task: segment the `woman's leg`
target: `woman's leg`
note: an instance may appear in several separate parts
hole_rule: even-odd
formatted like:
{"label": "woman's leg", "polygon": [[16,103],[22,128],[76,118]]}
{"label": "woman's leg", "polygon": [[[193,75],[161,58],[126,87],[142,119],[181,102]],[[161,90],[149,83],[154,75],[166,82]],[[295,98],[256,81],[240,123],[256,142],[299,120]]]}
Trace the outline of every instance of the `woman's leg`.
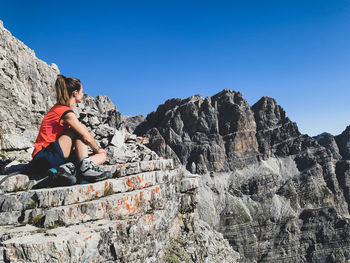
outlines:
{"label": "woman's leg", "polygon": [[97,166],[102,164],[105,163],[107,158],[106,159],[106,154],[104,153],[100,153],[92,155],[91,154],[90,158],[93,163],[93,164]]}
{"label": "woman's leg", "polygon": [[80,160],[82,159],[89,156],[91,158],[90,159],[96,167],[97,166],[103,164],[106,160],[106,155],[105,153],[101,153],[90,155],[90,156],[88,154],[88,146],[79,138],[77,138],[74,143],[77,154],[78,159]]}
{"label": "woman's leg", "polygon": [[88,151],[88,146],[83,142],[81,138],[77,136],[73,129],[68,129],[64,134],[59,137],[58,141],[63,153],[64,157],[67,158],[69,157],[72,151],[72,147],[74,144],[78,160],[80,160],[86,157],[90,157],[90,159],[96,167],[97,166],[103,164],[106,160],[106,155],[105,153],[101,153],[95,154],[89,156]]}
{"label": "woman's leg", "polygon": [[58,141],[64,156],[64,158],[68,158],[70,156],[72,148],[73,142],[75,139],[75,132],[71,129],[69,129],[62,135],[58,138]]}

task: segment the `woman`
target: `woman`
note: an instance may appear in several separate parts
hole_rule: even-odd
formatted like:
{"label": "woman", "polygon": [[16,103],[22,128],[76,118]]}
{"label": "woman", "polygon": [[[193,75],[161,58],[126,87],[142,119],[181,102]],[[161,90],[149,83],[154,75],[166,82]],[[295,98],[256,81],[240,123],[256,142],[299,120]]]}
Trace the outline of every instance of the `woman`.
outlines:
{"label": "woman", "polygon": [[[72,153],[73,148],[75,152],[77,161],[77,176],[83,181],[91,182],[104,179],[111,177],[111,173],[100,170],[97,166],[103,164],[106,160],[106,151],[100,148],[95,140],[88,130],[87,127],[80,122],[72,110],[76,104],[81,102],[83,97],[83,89],[79,79],[66,77],[62,75],[58,75],[55,85],[55,90],[57,102],[45,116],[42,122],[39,133],[34,146],[34,150],[32,154],[33,161],[41,171],[46,171],[53,167],[59,167],[57,170],[51,169],[51,173],[58,170],[58,175],[63,174],[66,176],[70,174],[75,178],[74,165],[71,163],[67,164]],[[88,145],[93,149],[93,155],[88,156]],[[71,180],[69,184],[76,183]]]}

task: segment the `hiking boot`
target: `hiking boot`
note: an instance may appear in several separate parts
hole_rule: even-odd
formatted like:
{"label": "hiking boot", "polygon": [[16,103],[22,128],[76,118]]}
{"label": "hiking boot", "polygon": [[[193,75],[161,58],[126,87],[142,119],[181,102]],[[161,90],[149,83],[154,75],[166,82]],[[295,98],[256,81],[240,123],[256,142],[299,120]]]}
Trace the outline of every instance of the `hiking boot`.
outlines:
{"label": "hiking boot", "polygon": [[74,164],[70,162],[62,165],[56,168],[52,168],[48,170],[48,175],[49,177],[55,185],[60,186],[65,186],[74,185],[77,181],[76,172],[76,168]]}
{"label": "hiking boot", "polygon": [[78,170],[79,175],[79,179],[81,183],[91,183],[111,178],[113,174],[109,171],[104,171],[99,167],[95,167],[91,161],[90,158],[86,158],[81,161],[79,171]]}

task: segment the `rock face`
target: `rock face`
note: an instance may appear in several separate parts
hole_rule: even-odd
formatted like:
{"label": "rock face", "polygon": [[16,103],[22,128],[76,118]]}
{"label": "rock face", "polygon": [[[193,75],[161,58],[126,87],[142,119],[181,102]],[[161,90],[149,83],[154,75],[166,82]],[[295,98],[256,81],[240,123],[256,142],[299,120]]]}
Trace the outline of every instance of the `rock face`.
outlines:
{"label": "rock face", "polygon": [[[328,133],[323,133],[319,135],[314,137],[318,142],[321,145],[330,150],[332,154],[334,159],[342,159],[342,157],[339,152],[339,148],[334,136]],[[340,145],[343,146],[343,144]]]}
{"label": "rock face", "polygon": [[190,172],[202,174],[211,171],[218,172],[229,171],[237,167],[242,167],[248,163],[253,163],[257,161],[255,157],[258,152],[258,142],[256,136],[256,125],[254,119],[254,114],[248,104],[242,97],[241,93],[225,90],[220,93],[210,98],[203,98],[199,95],[193,96],[185,100],[175,99],[169,100],[158,107],[157,111],[153,112],[147,116],[146,121],[142,123],[136,128],[135,133],[144,135],[150,137],[150,142],[149,147],[162,156],[171,157],[185,165]]}
{"label": "rock face", "polygon": [[349,180],[350,168],[348,164],[350,139],[349,126],[341,135],[335,136],[323,134],[314,138],[300,134],[297,125],[288,118],[284,110],[272,98],[264,97],[250,107],[239,92],[225,90],[209,98],[204,99],[199,95],[184,100],[176,99],[169,100],[147,116],[145,121],[138,126],[135,131],[139,136],[144,135],[150,138],[150,147],[161,156],[173,157],[191,172],[202,174],[199,189],[199,216],[226,237],[233,248],[242,255],[240,262],[343,262],[350,260],[350,241],[347,234],[349,230]]}
{"label": "rock face", "polygon": [[[44,62],[36,58],[34,52],[13,36],[3,27],[3,23],[0,20],[0,120],[0,150],[7,156],[17,156],[22,155],[22,158],[29,158],[40,124],[44,114],[53,104],[55,100],[52,88],[57,76],[59,72],[57,66],[53,63],[50,67]],[[23,150],[23,149],[28,151],[27,155]]]}
{"label": "rock face", "polygon": [[[85,94],[83,103],[74,109],[81,122],[85,124],[101,145],[108,151],[108,161],[103,168],[113,172],[114,178],[91,184],[72,185],[68,187],[40,188],[43,181],[21,174],[8,178],[0,187],[0,262],[128,262],[132,263],[149,262],[237,262],[239,255],[220,234],[198,217],[198,177],[192,175],[178,166],[174,166],[173,161],[160,158],[156,153],[147,147],[148,138],[139,137],[132,133],[136,126],[143,121],[143,116],[127,117],[121,115],[108,97],[100,96],[94,98]],[[17,161],[28,161],[43,116],[54,103],[52,87],[59,71],[55,65],[49,66],[37,59],[32,51],[8,32],[0,20],[0,94],[0,139],[1,145],[0,168],[9,169],[23,165]],[[0,181],[5,177],[1,174]]]}
{"label": "rock face", "polygon": [[263,97],[256,103],[252,107],[254,114],[257,130],[257,139],[259,143],[259,152],[267,155],[268,156],[274,154],[278,156],[288,156],[300,151],[302,144],[299,140],[304,140],[300,136],[296,123],[290,121],[282,107],[278,105],[274,99],[267,97]]}
{"label": "rock face", "polygon": [[350,126],[348,126],[343,132],[343,133],[335,137],[339,150],[340,155],[345,159],[350,159]]}

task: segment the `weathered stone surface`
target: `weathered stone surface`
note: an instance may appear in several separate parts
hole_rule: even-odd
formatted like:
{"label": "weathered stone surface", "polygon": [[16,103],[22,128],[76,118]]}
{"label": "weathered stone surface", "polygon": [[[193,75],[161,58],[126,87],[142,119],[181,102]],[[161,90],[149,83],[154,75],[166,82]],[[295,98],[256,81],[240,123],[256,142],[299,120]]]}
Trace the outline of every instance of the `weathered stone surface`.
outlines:
{"label": "weathered stone surface", "polygon": [[[0,218],[0,238],[2,260],[6,262],[48,262],[59,260],[66,262],[92,260],[96,262],[103,262],[107,260],[114,262],[164,262],[178,256],[188,258],[192,262],[236,262],[239,257],[238,253],[234,251],[219,233],[213,231],[210,227],[195,216],[197,200],[195,189],[190,189],[186,192],[180,193],[180,188],[182,175],[186,174],[185,179],[199,179],[192,176],[174,168],[172,160],[159,160],[151,162],[131,163],[123,165],[124,171],[119,173],[120,178],[112,179],[92,184],[47,189],[31,190],[2,195]],[[25,200],[33,200],[32,203],[24,205]],[[183,250],[183,255],[174,252]],[[19,223],[30,225],[20,227]],[[182,237],[187,238],[179,242]]]}
{"label": "weathered stone surface", "polygon": [[336,136],[335,137],[339,150],[340,155],[345,159],[350,159],[350,126],[348,126],[340,135]]}
{"label": "weathered stone surface", "polygon": [[[5,181],[5,182],[0,185],[0,194],[4,194],[5,193],[21,191],[29,189],[35,184],[33,181],[30,181],[28,176],[27,175],[19,174],[18,175],[11,177]],[[6,175],[0,175],[0,180],[2,180],[5,176]]]}
{"label": "weathered stone surface", "polygon": [[123,122],[126,129],[129,133],[133,133],[136,127],[145,120],[144,116],[142,115],[138,115],[136,116],[122,116],[122,122]]}
{"label": "weathered stone surface", "polygon": [[[240,252],[242,256],[241,262],[339,262],[329,259],[336,255],[339,248],[342,261],[349,259],[348,254],[349,243],[348,239],[341,241],[348,231],[348,200],[349,184],[348,179],[349,167],[347,163],[339,164],[335,169],[330,152],[323,148],[319,153],[313,152],[308,155],[301,153],[300,161],[294,156],[282,158],[269,158],[260,162],[259,164],[229,173],[212,176],[208,174],[203,176],[199,190],[199,216],[224,235],[236,251]],[[338,223],[338,219],[330,220],[326,231],[331,243],[328,238],[320,239],[318,235],[318,226],[323,224],[329,218],[342,218],[342,224]],[[300,222],[300,218],[308,211],[323,211],[327,207],[327,215],[321,214],[308,214],[309,219],[308,228]],[[314,163],[308,160],[312,155]],[[329,159],[325,158],[329,153]],[[321,159],[320,153],[324,154]],[[312,248],[307,246],[313,244]]]}
{"label": "weathered stone surface", "polygon": [[116,147],[122,147],[123,143],[124,145],[125,137],[125,133],[119,131],[115,131],[110,143],[112,145]]}
{"label": "weathered stone surface", "polygon": [[198,183],[199,178],[198,177],[196,178],[186,178],[182,180],[181,181],[181,187],[180,192],[183,193],[195,190],[196,189],[199,187],[199,181]]}
{"label": "weathered stone surface", "polygon": [[177,99],[168,100],[164,104],[159,106],[157,111],[151,113],[147,116],[146,121],[142,123],[136,128],[135,133],[143,136],[150,137],[150,142],[149,147],[160,155],[167,158],[175,158],[176,162],[181,162],[190,172],[194,166],[197,173],[203,174],[210,170],[216,172],[233,170],[235,166],[242,167],[242,159],[248,160],[253,163],[256,161],[256,155],[258,151],[258,143],[255,135],[256,131],[256,127],[253,113],[248,104],[242,97],[241,93],[229,90],[225,90],[211,97],[203,98],[199,95],[193,96],[185,100]]}
{"label": "weathered stone surface", "polygon": [[53,104],[54,100],[54,95],[52,89],[56,77],[59,72],[57,66],[53,64],[50,66],[35,57],[35,53],[20,41],[11,35],[9,31],[5,29],[2,23],[0,23],[0,122],[0,151],[11,157],[20,156],[21,159],[30,159],[30,154],[26,150],[32,147],[43,115]]}
{"label": "weathered stone surface", "polygon": [[279,156],[287,156],[299,152],[301,147],[300,136],[296,123],[289,120],[281,106],[278,105],[274,99],[267,97],[262,97],[259,101],[252,106],[256,123],[256,129],[257,131],[256,135],[259,145],[259,151],[263,154],[276,154]]}
{"label": "weathered stone surface", "polygon": [[172,170],[175,168],[174,165],[173,160],[169,159],[159,159],[161,160],[150,161],[146,161],[130,163],[115,165],[117,166],[111,168],[114,173],[118,174],[118,176],[125,176],[127,175],[150,171],[165,170]]}
{"label": "weathered stone surface", "polygon": [[[167,262],[170,258],[186,256],[192,262],[236,262],[239,256],[232,249],[219,233],[212,231],[208,225],[199,220],[194,214],[196,202],[194,192],[191,192],[190,197],[186,203],[178,203],[178,200],[186,198],[187,194],[177,194],[175,185],[180,183],[179,171],[157,171],[145,172],[145,176],[156,173],[156,181],[161,185],[150,187],[147,182],[143,189],[119,194],[112,193],[112,195],[98,198],[99,194],[95,195],[96,200],[81,202],[66,206],[53,203],[47,209],[39,208],[0,213],[1,223],[15,224],[21,220],[40,227],[47,227],[43,229],[28,225],[16,228],[4,226],[0,228],[3,260],[11,262],[22,260],[26,262],[50,262],[58,259],[64,262],[92,260],[96,262],[102,262],[107,260],[121,262]],[[102,183],[109,184],[110,180],[104,182],[73,187],[85,187],[89,191],[73,191],[76,194],[80,193],[80,202],[91,192],[98,193],[98,185]],[[41,191],[60,193],[64,188],[42,189]],[[135,178],[144,177],[144,173],[136,176]],[[174,252],[183,250],[183,255]],[[42,200],[44,204],[50,205],[46,200]],[[125,177],[117,180],[129,179]],[[181,216],[176,215],[181,211]],[[140,163],[139,167],[144,167]],[[71,191],[72,187],[67,187]]]}
{"label": "weathered stone surface", "polygon": [[318,143],[326,148],[331,151],[332,154],[334,159],[342,159],[342,157],[339,152],[339,149],[334,136],[328,133],[323,133],[319,135],[314,137],[318,142]]}
{"label": "weathered stone surface", "polygon": [[[64,206],[92,200],[104,196],[110,192],[117,193],[123,193],[156,185],[158,183],[162,183],[159,178],[158,172],[148,172],[115,179],[111,179],[89,185],[77,185],[66,187],[58,187],[46,189],[41,189],[30,191],[24,191],[6,194],[0,196],[0,212],[22,210],[28,209],[31,206],[37,208],[45,208],[57,206]],[[162,178],[168,174],[165,170],[162,174]]]}
{"label": "weathered stone surface", "polygon": [[[344,198],[346,199],[347,203],[350,204],[350,162],[349,160],[344,160],[336,163],[336,173],[339,184],[343,192]],[[350,209],[350,205],[349,204],[348,207],[348,209]]]}

